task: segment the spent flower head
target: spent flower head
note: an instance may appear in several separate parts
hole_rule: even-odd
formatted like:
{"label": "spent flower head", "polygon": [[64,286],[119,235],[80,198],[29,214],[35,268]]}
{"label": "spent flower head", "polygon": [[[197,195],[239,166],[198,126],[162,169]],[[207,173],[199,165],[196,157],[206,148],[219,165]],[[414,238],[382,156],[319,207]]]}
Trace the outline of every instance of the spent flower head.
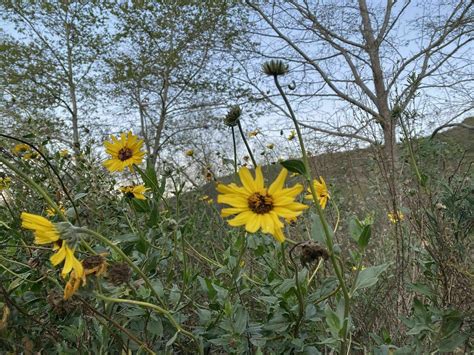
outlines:
{"label": "spent flower head", "polygon": [[230,127],[233,127],[237,125],[239,121],[241,116],[241,111],[242,113],[240,106],[236,105],[231,107],[231,108],[227,114],[224,119],[224,124]]}
{"label": "spent flower head", "polygon": [[265,62],[262,66],[262,68],[263,72],[267,75],[274,76],[278,76],[287,74],[289,69],[288,64],[286,64],[281,60],[272,60]]}

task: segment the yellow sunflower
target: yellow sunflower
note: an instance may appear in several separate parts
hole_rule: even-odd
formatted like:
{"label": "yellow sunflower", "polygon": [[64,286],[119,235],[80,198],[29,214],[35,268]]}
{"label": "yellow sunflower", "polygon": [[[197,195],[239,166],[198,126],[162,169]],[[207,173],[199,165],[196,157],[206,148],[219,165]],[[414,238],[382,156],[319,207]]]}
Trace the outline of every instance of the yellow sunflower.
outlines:
{"label": "yellow sunflower", "polygon": [[120,187],[120,191],[125,195],[125,197],[131,198],[135,198],[141,200],[146,200],[146,198],[143,194],[149,189],[147,188],[143,185],[129,185],[131,186],[126,186]]}
{"label": "yellow sunflower", "polygon": [[16,155],[22,155],[22,154],[27,152],[30,150],[30,146],[26,144],[18,144],[13,147],[12,152]]}
{"label": "yellow sunflower", "polygon": [[22,227],[33,231],[35,238],[34,242],[37,244],[47,244],[54,243],[53,250],[57,250],[55,254],[51,256],[50,261],[55,266],[64,261],[65,262],[61,275],[65,277],[74,269],[76,273],[81,278],[83,274],[83,268],[81,263],[74,257],[74,250],[69,247],[66,242],[60,239],[60,235],[54,224],[47,219],[41,216],[28,213],[22,212],[21,216],[22,222]]}
{"label": "yellow sunflower", "polygon": [[144,141],[139,140],[137,136],[132,134],[131,131],[126,134],[122,132],[119,140],[115,136],[111,136],[112,141],[105,141],[104,144],[107,154],[111,155],[111,159],[106,160],[103,164],[110,172],[122,171],[127,167],[129,167],[130,171],[133,171],[133,165],[137,165],[141,163],[144,157],[145,153],[140,150]]}
{"label": "yellow sunflower", "polygon": [[[322,209],[325,209],[327,203],[330,197],[326,184],[324,179],[320,176],[320,181],[316,180],[318,179],[313,180],[314,187],[316,191],[316,194],[318,198],[320,205]],[[311,194],[309,194],[304,197],[307,199],[311,199],[313,198]],[[310,191],[309,188],[308,191]]]}
{"label": "yellow sunflower", "polygon": [[229,208],[223,208],[221,212],[222,217],[227,217],[233,215],[237,215],[232,219],[228,221],[229,225],[234,226],[240,226],[245,225],[246,230],[251,233],[255,233],[260,229],[265,233],[273,235],[277,241],[283,242],[285,239],[282,229],[284,225],[280,218],[288,219],[299,216],[308,206],[294,201],[296,196],[303,191],[303,187],[300,183],[290,188],[284,188],[284,184],[288,173],[287,169],[283,169],[275,180],[268,189],[264,185],[264,180],[260,165],[256,169],[256,175],[254,179],[248,169],[243,166],[239,171],[239,176],[243,186],[241,187],[233,183],[228,185],[220,184],[216,187],[219,193],[217,201],[232,206]]}
{"label": "yellow sunflower", "polygon": [[387,214],[389,221],[393,224],[395,224],[404,220],[404,214],[400,211],[396,211],[398,212],[391,212]]}
{"label": "yellow sunflower", "polygon": [[11,183],[11,178],[9,177],[0,177],[0,191],[5,190],[9,188]]}

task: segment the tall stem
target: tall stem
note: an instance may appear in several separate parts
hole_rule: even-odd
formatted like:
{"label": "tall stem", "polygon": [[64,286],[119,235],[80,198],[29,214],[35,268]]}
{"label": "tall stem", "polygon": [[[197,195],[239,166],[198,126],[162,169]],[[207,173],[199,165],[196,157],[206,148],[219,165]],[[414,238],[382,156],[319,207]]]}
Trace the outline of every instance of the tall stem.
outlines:
{"label": "tall stem", "polygon": [[232,133],[233,144],[234,162],[234,172],[236,176],[237,174],[237,151],[235,135],[235,131],[234,126],[231,127]]}
{"label": "tall stem", "polygon": [[249,154],[255,169],[257,166],[257,164],[252,152],[252,151],[248,143],[242,128],[240,121],[238,123],[239,130],[242,138]]}
{"label": "tall stem", "polygon": [[337,261],[334,251],[334,245],[332,235],[322,209],[320,205],[314,185],[309,162],[302,135],[298,122],[289,101],[278,80],[278,76],[274,74],[273,78],[276,86],[288,109],[289,114],[294,124],[298,139],[301,148],[303,161],[306,172],[305,177],[309,184],[310,191],[314,201],[315,207],[323,227],[327,247],[329,251],[330,259],[342,290],[344,299],[344,318],[342,332],[341,354],[346,353],[346,344],[348,324],[348,318],[350,310],[350,296],[343,275],[342,269]]}

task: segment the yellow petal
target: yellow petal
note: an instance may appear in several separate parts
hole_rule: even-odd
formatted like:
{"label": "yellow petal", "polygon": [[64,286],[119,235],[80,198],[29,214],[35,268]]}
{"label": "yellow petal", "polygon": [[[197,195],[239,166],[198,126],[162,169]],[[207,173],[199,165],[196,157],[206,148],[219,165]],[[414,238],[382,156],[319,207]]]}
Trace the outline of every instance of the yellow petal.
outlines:
{"label": "yellow petal", "polygon": [[270,186],[268,191],[269,195],[273,195],[274,194],[278,191],[282,189],[288,173],[287,169],[283,168],[276,179]]}
{"label": "yellow petal", "polygon": [[255,213],[254,213],[250,211],[244,211],[236,216],[236,217],[230,220],[228,220],[229,225],[234,226],[240,226],[246,224],[247,222]]}
{"label": "yellow petal", "polygon": [[217,202],[219,203],[223,203],[233,206],[231,207],[244,208],[248,208],[248,200],[244,197],[243,197],[236,195],[218,195]]}
{"label": "yellow petal", "polygon": [[248,233],[255,233],[256,231],[260,229],[261,223],[261,215],[257,214],[252,214],[252,216],[248,219],[245,227]]}
{"label": "yellow petal", "polygon": [[248,208],[223,208],[221,211],[221,216],[223,217],[227,217],[231,215],[240,213],[246,210],[248,210]]}
{"label": "yellow petal", "polygon": [[244,188],[250,193],[256,192],[257,188],[254,180],[252,177],[250,172],[246,167],[242,167],[239,171],[239,176]]}
{"label": "yellow petal", "polygon": [[256,168],[255,185],[257,190],[263,190],[264,188],[264,180],[261,166],[257,166]]}
{"label": "yellow petal", "polygon": [[51,263],[55,266],[61,263],[66,257],[66,244],[64,241],[60,249],[54,254],[50,257],[50,259]]}
{"label": "yellow petal", "polygon": [[283,233],[281,228],[275,228],[274,234],[273,235],[278,242],[283,243],[285,241],[285,237]]}

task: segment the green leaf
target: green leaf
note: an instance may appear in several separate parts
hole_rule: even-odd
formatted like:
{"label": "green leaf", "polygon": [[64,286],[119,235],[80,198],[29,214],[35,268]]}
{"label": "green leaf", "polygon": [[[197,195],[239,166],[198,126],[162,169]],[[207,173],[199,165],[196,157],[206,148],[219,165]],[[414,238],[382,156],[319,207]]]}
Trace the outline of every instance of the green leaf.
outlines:
{"label": "green leaf", "polygon": [[447,338],[442,340],[439,345],[438,351],[442,353],[453,352],[459,347],[463,345],[467,338],[467,335],[458,333],[456,333],[451,336]]}
{"label": "green leaf", "polygon": [[295,173],[305,176],[307,175],[307,171],[305,166],[303,162],[300,160],[287,160],[282,162],[281,161],[281,165],[289,171]]}
{"label": "green leaf", "polygon": [[355,284],[354,291],[361,289],[370,287],[376,284],[381,273],[385,271],[388,268],[389,264],[383,264],[376,266],[370,267],[365,269],[360,272]]}
{"label": "green leaf", "polygon": [[358,239],[358,244],[361,249],[365,249],[367,247],[369,240],[371,236],[371,225],[365,225],[362,230]]}
{"label": "green leaf", "polygon": [[343,323],[339,318],[338,314],[328,307],[328,308],[325,309],[326,321],[327,324],[332,335],[337,338],[339,337],[339,333],[342,328],[343,324]]}

